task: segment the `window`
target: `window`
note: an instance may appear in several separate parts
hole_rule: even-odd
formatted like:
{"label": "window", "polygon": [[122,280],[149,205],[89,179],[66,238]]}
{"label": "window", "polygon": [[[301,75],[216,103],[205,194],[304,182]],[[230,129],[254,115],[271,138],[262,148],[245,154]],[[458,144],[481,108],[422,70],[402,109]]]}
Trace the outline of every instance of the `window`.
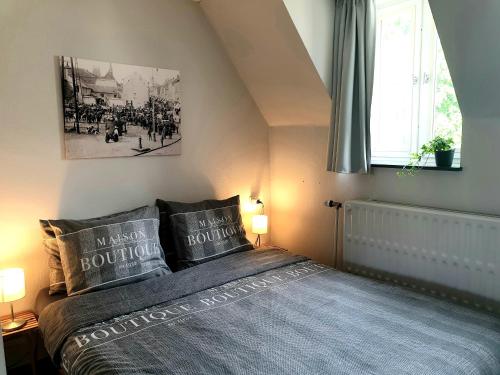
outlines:
{"label": "window", "polygon": [[[421,146],[437,135],[450,136],[454,138],[456,150],[454,166],[460,166],[460,154],[462,118],[448,68],[427,0],[377,0],[377,40],[376,45],[374,87],[372,103],[371,126],[372,164],[385,165],[404,165],[408,163],[411,153],[417,152]],[[433,158],[429,157],[424,161],[427,166],[435,166]]]}

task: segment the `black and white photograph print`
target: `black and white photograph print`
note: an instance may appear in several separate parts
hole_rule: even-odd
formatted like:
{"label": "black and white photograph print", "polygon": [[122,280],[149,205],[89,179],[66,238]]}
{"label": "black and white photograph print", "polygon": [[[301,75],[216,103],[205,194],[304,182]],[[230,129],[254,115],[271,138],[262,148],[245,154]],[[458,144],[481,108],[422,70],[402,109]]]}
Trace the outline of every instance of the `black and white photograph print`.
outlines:
{"label": "black and white photograph print", "polygon": [[65,158],[71,159],[137,156],[170,155],[181,155],[181,139],[180,72],[175,70],[129,65],[62,56],[60,62],[63,103]]}

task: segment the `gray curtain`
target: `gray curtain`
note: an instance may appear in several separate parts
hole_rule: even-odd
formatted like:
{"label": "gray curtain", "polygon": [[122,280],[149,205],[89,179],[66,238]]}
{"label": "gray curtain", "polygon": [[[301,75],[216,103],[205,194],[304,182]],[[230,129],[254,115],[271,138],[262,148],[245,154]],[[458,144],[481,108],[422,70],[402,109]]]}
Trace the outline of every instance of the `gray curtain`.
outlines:
{"label": "gray curtain", "polygon": [[328,152],[327,170],[340,173],[368,173],[370,168],[370,113],[373,85],[375,45],[376,24],[374,0],[335,0],[333,58],[332,108]]}

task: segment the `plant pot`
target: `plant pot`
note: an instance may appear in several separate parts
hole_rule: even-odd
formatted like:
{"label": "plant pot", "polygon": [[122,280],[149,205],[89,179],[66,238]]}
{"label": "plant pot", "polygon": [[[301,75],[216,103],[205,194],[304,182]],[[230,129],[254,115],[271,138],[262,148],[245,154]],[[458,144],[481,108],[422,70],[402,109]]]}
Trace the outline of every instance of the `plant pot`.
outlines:
{"label": "plant pot", "polygon": [[435,154],[435,158],[436,166],[439,167],[443,167],[448,168],[452,166],[454,157],[455,149],[450,149],[452,150],[440,151],[436,151]]}

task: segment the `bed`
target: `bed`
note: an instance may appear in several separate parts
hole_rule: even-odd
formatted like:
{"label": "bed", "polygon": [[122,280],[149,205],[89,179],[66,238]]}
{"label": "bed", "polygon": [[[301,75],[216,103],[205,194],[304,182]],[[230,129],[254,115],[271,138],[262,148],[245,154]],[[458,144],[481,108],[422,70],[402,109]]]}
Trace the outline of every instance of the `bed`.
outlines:
{"label": "bed", "polygon": [[113,288],[67,298],[50,303],[40,312],[39,323],[46,348],[54,362],[70,374],[451,374],[500,375],[500,318],[377,281],[337,271],[326,266],[276,248],[266,248],[236,253],[171,274]]}

